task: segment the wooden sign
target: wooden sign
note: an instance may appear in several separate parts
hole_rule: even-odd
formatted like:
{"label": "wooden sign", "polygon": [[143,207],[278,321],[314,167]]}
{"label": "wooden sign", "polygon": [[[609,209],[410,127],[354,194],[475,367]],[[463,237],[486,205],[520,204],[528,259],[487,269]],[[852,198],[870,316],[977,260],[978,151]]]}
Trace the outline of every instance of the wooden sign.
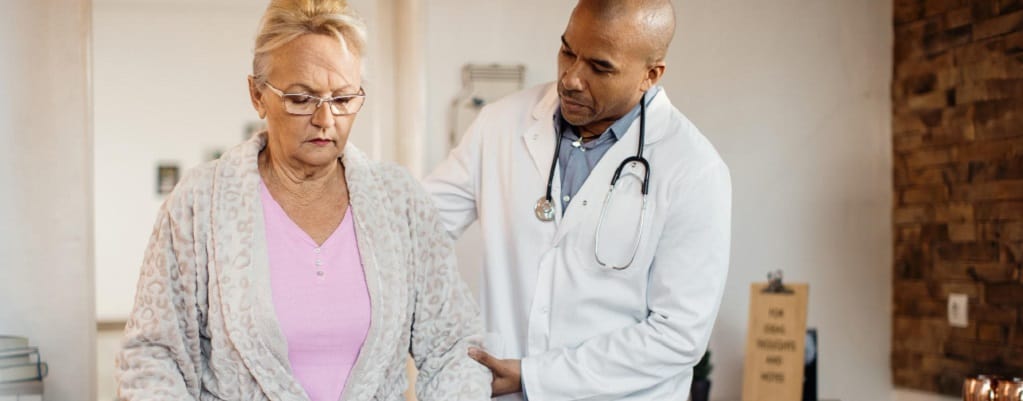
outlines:
{"label": "wooden sign", "polygon": [[751,286],[748,337],[744,362],[743,401],[798,401],[802,399],[808,291],[808,284],[785,284],[785,292],[776,293],[763,291],[769,286],[765,283],[756,283]]}

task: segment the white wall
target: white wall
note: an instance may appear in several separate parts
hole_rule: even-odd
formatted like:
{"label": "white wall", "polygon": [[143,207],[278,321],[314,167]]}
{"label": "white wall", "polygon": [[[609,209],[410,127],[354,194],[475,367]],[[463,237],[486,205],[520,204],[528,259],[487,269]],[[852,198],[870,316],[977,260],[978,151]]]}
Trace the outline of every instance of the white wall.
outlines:
{"label": "white wall", "polygon": [[100,0],[94,5],[95,93],[95,212],[97,317],[102,321],[125,319],[132,305],[137,274],[155,217],[163,198],[155,193],[157,161],[180,165],[181,173],[205,160],[207,153],[217,148],[226,149],[242,140],[244,123],[258,119],[248,100],[246,77],[251,70],[252,41],[261,11],[259,6],[214,5],[207,6]]}
{"label": "white wall", "polygon": [[46,400],[89,400],[94,392],[94,354],[93,275],[91,253],[91,118],[88,81],[89,1],[57,0],[16,0],[4,2],[0,16],[0,95],[0,179],[0,254],[3,258],[0,274],[0,333],[28,336],[50,366],[50,375],[45,381]]}
{"label": "white wall", "polygon": [[891,286],[891,148],[889,86],[892,61],[891,2],[887,0],[800,1],[763,2],[733,1],[682,1],[680,32],[670,58],[672,69],[665,87],[678,104],[714,142],[731,168],[734,187],[734,220],[732,269],[713,343],[718,366],[715,378],[722,382],[716,398],[738,393],[750,281],[763,281],[767,269],[785,269],[787,279],[810,283],[809,325],[818,328],[820,339],[820,395],[849,401],[886,399],[890,388]]}
{"label": "white wall", "polygon": [[556,56],[568,16],[574,6],[574,1],[522,0],[475,1],[447,0],[430,0],[424,2],[422,13],[425,20],[425,43],[427,98],[426,126],[428,139],[423,150],[427,172],[445,157],[449,149],[450,111],[451,103],[462,87],[461,70],[465,64],[522,64],[526,66],[525,88],[552,80],[556,74]]}
{"label": "white wall", "polygon": [[[662,83],[675,105],[692,119],[715,144],[731,169],[734,188],[733,246],[731,270],[712,345],[715,366],[712,399],[739,399],[750,282],[763,281],[768,270],[783,268],[789,280],[810,283],[809,325],[820,329],[820,397],[872,401],[892,398],[889,369],[891,302],[891,148],[889,90],[891,63],[891,0],[786,0],[782,1],[678,0],[679,30],[669,56],[667,75]],[[446,154],[447,107],[460,86],[459,71],[463,63],[526,63],[528,85],[555,79],[555,59],[560,37],[574,1],[512,0],[481,2],[432,0],[426,6],[428,78],[428,163],[436,163]],[[480,248],[467,238],[458,245],[464,274],[475,281]]]}
{"label": "white wall", "polygon": [[[157,163],[167,162],[179,165],[182,173],[204,161],[213,149],[227,149],[242,141],[244,124],[259,120],[249,101],[246,77],[251,73],[252,52],[259,20],[268,2],[232,0],[203,1],[183,0],[97,0],[93,11],[95,59],[95,161],[96,315],[100,321],[124,321],[133,306],[135,286],[146,243],[163,197],[155,193]],[[379,118],[376,112],[392,100],[389,68],[376,68],[375,55],[390,60],[390,50],[372,37],[366,82],[369,99],[354,127],[351,142],[380,159],[393,160],[395,152],[390,144],[393,121]],[[377,4],[371,0],[352,1],[375,33],[378,22]]]}

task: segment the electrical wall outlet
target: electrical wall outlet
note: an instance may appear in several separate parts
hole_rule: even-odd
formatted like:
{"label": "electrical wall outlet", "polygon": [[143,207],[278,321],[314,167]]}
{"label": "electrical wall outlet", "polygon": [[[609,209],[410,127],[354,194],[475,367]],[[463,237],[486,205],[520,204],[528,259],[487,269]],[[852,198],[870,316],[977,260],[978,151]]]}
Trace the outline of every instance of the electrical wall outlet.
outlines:
{"label": "electrical wall outlet", "polygon": [[963,328],[968,327],[968,297],[964,294],[950,294],[948,300],[948,317],[949,325],[953,327]]}

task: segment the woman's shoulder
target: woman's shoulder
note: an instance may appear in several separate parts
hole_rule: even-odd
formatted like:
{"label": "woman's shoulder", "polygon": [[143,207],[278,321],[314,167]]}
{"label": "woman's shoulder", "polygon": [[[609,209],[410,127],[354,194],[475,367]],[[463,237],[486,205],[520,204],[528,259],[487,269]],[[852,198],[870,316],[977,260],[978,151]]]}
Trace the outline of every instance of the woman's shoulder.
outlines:
{"label": "woman's shoulder", "polygon": [[387,183],[390,188],[395,189],[408,189],[414,187],[415,180],[409,170],[405,167],[397,163],[389,161],[374,162],[373,168],[381,179]]}
{"label": "woman's shoulder", "polygon": [[382,195],[398,203],[407,204],[414,204],[419,200],[427,196],[419,183],[407,168],[397,163],[388,161],[373,162],[371,167],[372,173],[379,185],[379,190],[383,192]]}
{"label": "woman's shoulder", "polygon": [[195,167],[188,169],[165,200],[165,207],[173,209],[184,207],[192,207],[197,203],[201,203],[203,199],[208,198],[212,190],[214,179],[220,160],[211,160],[203,163]]}
{"label": "woman's shoulder", "polygon": [[341,161],[350,169],[349,178],[357,180],[361,183],[373,184],[365,187],[390,193],[397,192],[403,192],[415,188],[416,182],[409,170],[395,162],[387,161],[381,161],[372,159],[353,144],[347,144]]}
{"label": "woman's shoulder", "polygon": [[194,198],[198,196],[208,199],[212,194],[214,185],[223,186],[227,183],[233,183],[251,173],[256,166],[258,154],[266,146],[266,132],[261,132],[251,138],[232,147],[222,154],[219,158],[204,162],[188,170],[171,195],[176,195],[184,201],[189,202],[197,200],[201,202],[202,198]]}
{"label": "woman's shoulder", "polygon": [[362,159],[356,168],[348,174],[350,188],[354,191],[364,192],[358,195],[364,196],[400,209],[420,209],[424,202],[430,202],[429,197],[421,185],[407,168],[394,162]]}

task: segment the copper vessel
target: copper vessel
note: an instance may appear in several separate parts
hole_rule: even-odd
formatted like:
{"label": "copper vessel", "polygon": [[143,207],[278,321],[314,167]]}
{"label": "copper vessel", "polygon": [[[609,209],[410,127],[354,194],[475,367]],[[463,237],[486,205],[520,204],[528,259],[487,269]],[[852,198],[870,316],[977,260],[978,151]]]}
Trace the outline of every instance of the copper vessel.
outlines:
{"label": "copper vessel", "polygon": [[965,380],[963,387],[963,401],[995,401],[995,391],[997,384],[997,378],[985,375],[968,376]]}
{"label": "copper vessel", "polygon": [[1000,401],[1023,401],[1023,379],[1017,378],[1002,378],[997,381],[995,392],[995,400]]}
{"label": "copper vessel", "polygon": [[978,375],[965,378],[963,388],[963,401],[1023,401],[1023,379],[1012,377],[1002,377],[990,375]]}

